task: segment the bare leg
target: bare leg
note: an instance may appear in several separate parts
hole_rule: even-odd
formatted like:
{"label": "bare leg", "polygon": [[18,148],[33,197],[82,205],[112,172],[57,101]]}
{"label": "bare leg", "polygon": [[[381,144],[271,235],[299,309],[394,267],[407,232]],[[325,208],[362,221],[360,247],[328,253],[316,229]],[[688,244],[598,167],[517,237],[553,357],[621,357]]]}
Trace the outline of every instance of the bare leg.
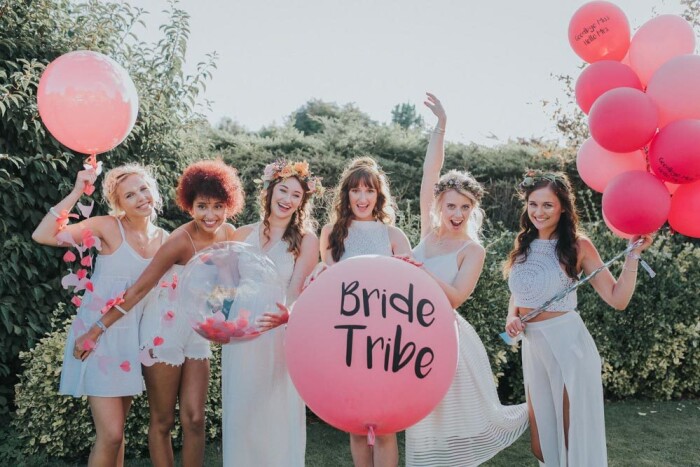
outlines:
{"label": "bare leg", "polygon": [[150,420],[148,433],[149,449],[152,464],[156,467],[174,467],[174,458],[171,440],[171,431],[174,425],[175,417],[175,409],[182,371],[182,366],[174,366],[164,363],[156,363],[149,367],[143,367],[143,372],[146,385],[149,404]]}
{"label": "bare leg", "polygon": [[131,397],[105,397],[89,396],[88,400],[96,430],[96,439],[91,451],[88,461],[88,467],[118,466],[118,458],[121,450],[123,456],[124,427],[128,405],[125,411],[125,404],[131,402]]}
{"label": "bare leg", "polygon": [[182,462],[183,467],[199,467],[203,465],[204,461],[205,435],[205,417],[204,410],[206,402],[210,375],[210,365],[208,359],[188,359],[183,363],[179,395],[180,403],[180,415],[183,431],[183,439]]}
{"label": "bare leg", "polygon": [[528,392],[528,411],[530,428],[531,442],[531,447],[532,451],[535,456],[540,462],[544,462],[543,456],[541,448],[538,429],[533,407],[530,398],[529,389]]}
{"label": "bare leg", "polygon": [[[132,401],[132,397],[123,397],[120,398],[122,402],[124,421],[125,422],[128,416],[128,413],[130,409]],[[120,449],[118,454],[117,461],[117,467],[124,467],[125,445],[125,439],[126,438],[122,437],[122,441]]]}
{"label": "bare leg", "polygon": [[372,448],[367,443],[367,437],[363,435],[350,434],[350,445],[353,462],[355,467],[373,467],[373,457]]}
{"label": "bare leg", "polygon": [[373,459],[375,467],[397,467],[399,455],[398,452],[398,446],[396,434],[389,434],[376,437],[375,445],[373,451]]}

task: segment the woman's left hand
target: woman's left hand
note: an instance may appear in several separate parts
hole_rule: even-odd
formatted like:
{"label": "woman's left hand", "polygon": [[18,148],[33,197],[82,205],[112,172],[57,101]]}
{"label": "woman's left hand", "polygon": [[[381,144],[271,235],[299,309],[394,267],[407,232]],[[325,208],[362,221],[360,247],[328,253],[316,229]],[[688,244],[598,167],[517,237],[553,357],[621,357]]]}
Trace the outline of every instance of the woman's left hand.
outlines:
{"label": "woman's left hand", "polygon": [[275,328],[288,322],[290,314],[290,310],[283,304],[278,302],[276,305],[280,310],[282,314],[274,313],[267,312],[257,319],[256,323],[261,332],[267,331]]}
{"label": "woman's left hand", "polygon": [[643,235],[638,235],[633,237],[629,242],[634,243],[641,239],[643,240],[643,243],[639,246],[631,250],[637,254],[641,254],[645,250],[650,247],[653,242],[653,234],[645,234]]}
{"label": "woman's left hand", "polygon": [[399,255],[393,255],[393,257],[401,260],[418,267],[422,267],[423,263],[415,259],[412,255],[408,254],[403,254]]}
{"label": "woman's left hand", "polygon": [[100,333],[96,333],[91,329],[82,335],[78,337],[75,341],[73,351],[73,356],[81,361],[85,361],[94,349],[96,347],[98,339],[99,339]]}

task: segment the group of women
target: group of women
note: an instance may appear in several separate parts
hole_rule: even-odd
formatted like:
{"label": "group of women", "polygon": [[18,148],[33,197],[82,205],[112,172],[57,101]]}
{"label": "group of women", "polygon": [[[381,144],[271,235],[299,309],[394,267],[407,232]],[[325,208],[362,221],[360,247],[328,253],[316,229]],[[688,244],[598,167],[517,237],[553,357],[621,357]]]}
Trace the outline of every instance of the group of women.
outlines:
{"label": "group of women", "polygon": [[[186,168],[177,185],[177,204],[193,219],[169,234],[153,223],[162,201],[155,180],[146,168],[132,163],[112,169],[104,178],[103,193],[111,212],[63,227],[78,244],[88,228],[102,244],[91,279],[93,290],[85,293],[66,344],[59,392],[77,397],[87,395],[97,433],[88,465],[124,465],[124,426],[133,396],[140,393],[145,382],[150,410],[148,437],[151,460],[155,466],[174,466],[171,434],[178,402],[183,435],[182,465],[203,465],[205,437],[204,409],[209,381],[209,344],[176,312],[169,289],[176,287],[178,274],[196,253],[223,240],[246,242],[271,259],[287,286],[286,301],[277,313],[267,313],[258,324],[271,330],[250,341],[225,344],[222,353],[223,442],[224,466],[303,466],[305,458],[305,408],[287,373],[283,349],[284,322],[293,303],[305,285],[334,264],[352,256],[368,254],[396,256],[424,269],[438,282],[455,310],[469,298],[475,288],[484,264],[485,250],[480,241],[482,187],[468,172],[450,171],[440,176],[444,158],[445,111],[437,98],[429,93],[425,103],[438,118],[426,152],[420,195],[421,242],[412,250],[406,235],[395,226],[395,205],[385,172],[369,156],[350,161],[337,183],[329,222],[316,237],[310,205],[321,184],[305,162],[274,162],[265,168],[260,196],[261,222],[236,228],[227,221],[242,211],[244,196],[236,170],[220,161],[199,161]],[[455,311],[460,346],[457,372],[447,395],[430,415],[406,431],[406,464],[413,466],[464,466],[481,464],[509,445],[530,425],[534,455],[547,466],[606,465],[600,356],[577,312],[575,290],[525,325],[519,318],[603,263],[592,243],[579,230],[572,188],[563,174],[530,172],[518,189],[525,203],[521,219],[521,230],[504,269],[512,292],[505,329],[512,337],[524,331],[523,358],[526,405],[501,406],[486,351],[474,328]],[[638,255],[652,243],[647,235],[627,258],[617,281],[608,270],[591,280],[596,291],[613,307],[623,310],[634,292]],[[355,466],[397,466],[399,457],[396,435],[379,436],[370,448],[364,436],[350,435],[350,447]],[[86,185],[95,182],[95,170],[79,171],[73,191],[49,211],[32,236],[39,243],[58,246],[59,213],[74,208]],[[92,297],[117,298],[103,307],[91,305]],[[149,366],[141,367],[145,350]]]}

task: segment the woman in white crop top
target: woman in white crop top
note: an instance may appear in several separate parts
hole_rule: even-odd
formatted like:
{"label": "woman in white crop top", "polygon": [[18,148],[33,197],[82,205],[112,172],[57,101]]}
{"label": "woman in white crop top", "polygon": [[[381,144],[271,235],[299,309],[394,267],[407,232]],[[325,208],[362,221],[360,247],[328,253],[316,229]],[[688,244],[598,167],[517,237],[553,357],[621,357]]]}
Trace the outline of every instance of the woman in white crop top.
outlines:
{"label": "woman in white crop top", "polygon": [[[607,462],[600,358],[596,346],[576,310],[577,305],[575,292],[549,306],[546,311],[524,325],[519,318],[573,283],[581,272],[588,274],[604,264],[594,245],[578,231],[578,220],[571,184],[564,174],[529,171],[518,188],[525,204],[520,221],[521,229],[505,266],[511,293],[508,315],[505,328],[509,335],[514,336],[524,331],[522,355],[525,387],[530,419],[532,451],[545,466],[572,467],[605,466]],[[626,308],[634,291],[639,254],[651,245],[651,236],[643,236],[644,242],[626,258],[621,274],[616,280],[607,269],[591,280],[591,284],[604,301],[619,310]]]}
{"label": "woman in white crop top", "polygon": [[[460,315],[455,312],[459,337],[459,352],[457,369],[452,383],[445,397],[429,415],[406,431],[406,466],[429,466],[466,467],[482,464],[515,441],[527,428],[527,412],[525,404],[514,406],[502,406],[499,400],[488,356],[482,342],[472,326]],[[455,309],[462,305],[472,293],[483,268],[485,253],[478,236],[483,217],[479,204],[484,189],[469,173],[452,170],[439,177],[444,162],[444,137],[446,114],[439,100],[429,93],[425,103],[438,118],[437,125],[431,135],[424,162],[420,196],[421,218],[421,241],[413,251],[415,260],[423,263],[423,269],[435,278]]]}
{"label": "woman in white crop top", "polygon": [[[353,256],[372,254],[389,256],[410,254],[410,244],[405,234],[393,225],[395,220],[394,201],[390,193],[386,176],[373,158],[363,157],[351,161],[342,174],[336,189],[331,214],[331,222],[323,227],[320,238],[321,269]],[[395,434],[377,436],[374,448],[367,446],[367,436],[350,434],[350,443],[353,460],[355,467],[394,467],[398,465],[398,446]]]}

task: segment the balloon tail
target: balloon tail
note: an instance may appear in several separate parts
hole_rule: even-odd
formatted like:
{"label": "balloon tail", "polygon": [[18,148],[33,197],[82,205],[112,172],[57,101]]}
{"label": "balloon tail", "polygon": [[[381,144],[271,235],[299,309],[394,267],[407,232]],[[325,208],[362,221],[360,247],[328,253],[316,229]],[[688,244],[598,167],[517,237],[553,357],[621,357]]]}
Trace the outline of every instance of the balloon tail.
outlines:
{"label": "balloon tail", "polygon": [[376,437],[374,429],[376,427],[373,425],[368,425],[367,441],[368,445],[369,446],[373,447],[374,446]]}

